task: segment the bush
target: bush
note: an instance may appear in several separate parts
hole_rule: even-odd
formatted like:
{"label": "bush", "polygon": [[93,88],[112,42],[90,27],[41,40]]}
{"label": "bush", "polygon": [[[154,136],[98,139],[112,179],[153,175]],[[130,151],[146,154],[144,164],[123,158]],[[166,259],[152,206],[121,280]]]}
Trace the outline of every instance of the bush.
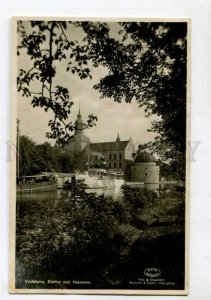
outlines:
{"label": "bush", "polygon": [[141,189],[140,188],[132,187],[125,185],[123,185],[121,189],[123,193],[124,197],[124,201],[134,210],[142,208],[151,207],[156,204],[159,198],[158,194],[156,192],[149,190],[145,188]]}
{"label": "bush", "polygon": [[[178,215],[181,215],[181,208],[184,202],[174,198],[160,199],[158,195],[152,191],[124,186],[122,189],[124,198],[120,201],[115,201],[110,197],[86,192],[86,185],[81,181],[77,181],[71,191],[64,191],[58,204],[49,205],[37,200],[34,208],[31,201],[26,203],[25,210],[21,217],[17,216],[16,253],[16,280],[20,288],[30,288],[21,278],[54,279],[70,279],[90,280],[95,283],[95,288],[102,288],[118,286],[129,276],[133,277],[135,268],[140,269],[143,262],[138,257],[146,255],[146,251],[154,251],[153,241],[163,238],[168,233],[173,240],[175,234],[182,234],[183,223],[179,226]],[[48,284],[41,288],[49,288]],[[55,284],[50,288],[58,288]],[[70,289],[70,286],[63,286]],[[152,255],[148,259],[152,259]]]}

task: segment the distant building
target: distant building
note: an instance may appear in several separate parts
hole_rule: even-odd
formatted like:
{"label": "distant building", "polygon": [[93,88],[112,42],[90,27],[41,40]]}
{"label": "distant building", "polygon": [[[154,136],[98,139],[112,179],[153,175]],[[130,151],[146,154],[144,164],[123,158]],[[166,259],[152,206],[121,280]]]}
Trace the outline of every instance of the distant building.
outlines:
{"label": "distant building", "polygon": [[134,160],[134,164],[131,167],[131,181],[137,182],[152,183],[159,183],[159,178],[160,168],[156,163],[156,161],[153,155],[152,155],[146,151],[137,154]]}
{"label": "distant building", "polygon": [[91,141],[88,137],[84,135],[84,125],[80,111],[79,109],[79,112],[77,116],[77,120],[75,122],[75,131],[73,136],[68,140],[68,144],[64,146],[64,149],[70,151],[74,153],[79,153],[83,151],[85,147],[91,143]]}
{"label": "distant building", "polygon": [[98,164],[97,163],[101,160],[105,162],[104,163],[105,167],[109,169],[122,171],[124,172],[127,166],[128,161],[132,161],[133,160],[133,156],[135,152],[135,147],[132,138],[128,140],[122,141],[120,140],[119,133],[115,142],[108,142],[92,143],[88,146],[90,153],[90,162],[93,166]]}
{"label": "distant building", "polygon": [[84,130],[84,125],[81,114],[79,110],[75,124],[75,131],[73,136],[69,139],[68,144],[64,146],[64,149],[72,152],[73,153],[82,153],[82,160],[86,159],[87,163],[87,166],[92,167],[104,167],[108,169],[123,171],[124,172],[129,162],[133,161],[133,156],[135,152],[135,146],[131,137],[129,140],[121,141],[118,133],[117,140],[112,142],[108,142],[92,143],[88,137],[84,135],[83,128]]}

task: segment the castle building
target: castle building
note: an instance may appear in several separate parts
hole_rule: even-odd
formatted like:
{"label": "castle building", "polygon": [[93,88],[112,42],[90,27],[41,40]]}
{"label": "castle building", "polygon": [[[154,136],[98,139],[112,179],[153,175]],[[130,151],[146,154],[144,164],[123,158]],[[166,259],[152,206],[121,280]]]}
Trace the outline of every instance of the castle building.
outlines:
{"label": "castle building", "polygon": [[97,165],[97,163],[100,159],[104,160],[105,167],[108,169],[118,170],[124,172],[127,166],[128,162],[133,160],[133,156],[135,152],[135,147],[131,136],[129,140],[121,141],[119,135],[119,133],[116,140],[116,141],[111,142],[91,143],[89,146],[90,156],[90,160],[92,164],[93,165]]}
{"label": "castle building", "polygon": [[81,114],[79,110],[75,124],[75,131],[73,136],[69,139],[68,144],[64,146],[64,149],[69,151],[73,153],[83,153],[83,156],[86,156],[87,164],[90,167],[97,167],[102,166],[108,169],[114,170],[118,170],[124,172],[126,167],[128,166],[128,162],[132,162],[135,151],[135,147],[133,141],[131,137],[127,140],[121,141],[119,135],[117,136],[116,141],[108,142],[92,143],[88,137],[84,135],[84,125]]}
{"label": "castle building", "polygon": [[154,156],[147,152],[148,151],[138,152],[135,156],[135,147],[133,141],[131,137],[127,140],[121,141],[119,133],[115,141],[107,142],[92,143],[90,139],[84,134],[84,125],[81,114],[79,110],[75,124],[75,131],[73,136],[69,139],[68,144],[64,146],[64,149],[69,151],[73,153],[81,153],[81,161],[85,161],[86,168],[104,168],[122,173],[124,173],[127,180],[134,182],[140,182],[154,184],[159,184],[160,174],[160,168],[157,164]]}
{"label": "castle building", "polygon": [[137,154],[134,160],[134,164],[131,167],[131,181],[137,182],[141,182],[154,184],[155,183],[159,183],[159,178],[160,168],[156,163],[156,161],[153,155],[152,155],[146,151]]}
{"label": "castle building", "polygon": [[73,136],[68,140],[68,144],[64,146],[64,149],[74,153],[78,153],[83,151],[85,147],[91,143],[91,141],[84,133],[84,125],[80,111],[80,108],[78,113],[77,118],[75,122],[75,131]]}

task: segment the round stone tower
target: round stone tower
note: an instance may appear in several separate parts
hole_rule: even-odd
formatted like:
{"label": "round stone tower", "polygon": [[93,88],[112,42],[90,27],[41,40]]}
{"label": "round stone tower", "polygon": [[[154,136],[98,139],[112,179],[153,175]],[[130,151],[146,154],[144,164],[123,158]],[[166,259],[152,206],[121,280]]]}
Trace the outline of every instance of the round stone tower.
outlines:
{"label": "round stone tower", "polygon": [[133,166],[131,166],[131,181],[137,182],[152,183],[159,183],[159,166],[157,166],[156,161],[153,155],[146,151],[145,151],[138,153],[135,157]]}

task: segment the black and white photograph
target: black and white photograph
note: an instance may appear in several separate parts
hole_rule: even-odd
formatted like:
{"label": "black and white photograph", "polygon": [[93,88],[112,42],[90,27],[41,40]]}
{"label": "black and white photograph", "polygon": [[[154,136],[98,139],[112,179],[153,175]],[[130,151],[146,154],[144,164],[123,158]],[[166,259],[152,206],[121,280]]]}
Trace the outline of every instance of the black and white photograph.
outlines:
{"label": "black and white photograph", "polygon": [[102,19],[14,17],[12,26],[13,34],[13,78],[12,107],[13,111],[11,149],[15,151],[15,162],[12,166],[11,175],[10,251],[10,292],[17,293],[111,294],[145,295],[149,294],[184,295],[188,293],[188,270],[189,164],[187,142],[189,135],[189,114],[190,110],[189,81],[190,19]]}

